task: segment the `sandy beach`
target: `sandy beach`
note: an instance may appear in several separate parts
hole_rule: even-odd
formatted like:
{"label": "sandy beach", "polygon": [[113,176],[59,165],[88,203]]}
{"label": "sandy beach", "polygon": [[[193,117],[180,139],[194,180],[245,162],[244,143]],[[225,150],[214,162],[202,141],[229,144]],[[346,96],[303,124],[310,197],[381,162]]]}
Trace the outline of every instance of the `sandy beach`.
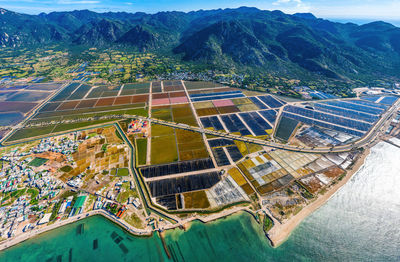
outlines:
{"label": "sandy beach", "polygon": [[282,222],[282,224],[275,223],[272,229],[268,232],[268,236],[273,246],[277,247],[285,241],[290,235],[293,230],[307,217],[312,213],[323,205],[344,185],[348,182],[351,178],[363,165],[367,156],[371,153],[368,147],[359,157],[356,162],[350,170],[348,170],[346,176],[340,181],[336,184],[329,188],[329,189],[324,195],[320,195],[317,199],[308,205],[303,208],[300,212],[289,219]]}

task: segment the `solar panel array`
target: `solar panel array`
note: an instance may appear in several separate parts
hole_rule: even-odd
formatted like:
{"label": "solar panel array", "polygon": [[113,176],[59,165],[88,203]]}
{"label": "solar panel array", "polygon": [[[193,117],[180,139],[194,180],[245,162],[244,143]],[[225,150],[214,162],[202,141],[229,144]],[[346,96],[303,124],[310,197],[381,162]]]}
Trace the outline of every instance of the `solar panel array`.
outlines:
{"label": "solar panel array", "polygon": [[[357,99],[342,101],[333,101],[317,103],[305,107],[289,105],[284,108],[283,116],[297,120],[310,125],[315,125],[357,136],[362,136],[371,129],[373,125],[385,111],[390,103],[394,103],[397,99],[396,97],[386,97],[384,98],[370,98],[362,100]],[[385,98],[386,100],[382,103]]]}
{"label": "solar panel array", "polygon": [[191,98],[192,102],[196,102],[212,100],[228,99],[237,98],[241,98],[246,96],[241,92],[243,91],[227,91],[225,92],[218,92],[202,94],[191,94],[190,96],[190,100]]}

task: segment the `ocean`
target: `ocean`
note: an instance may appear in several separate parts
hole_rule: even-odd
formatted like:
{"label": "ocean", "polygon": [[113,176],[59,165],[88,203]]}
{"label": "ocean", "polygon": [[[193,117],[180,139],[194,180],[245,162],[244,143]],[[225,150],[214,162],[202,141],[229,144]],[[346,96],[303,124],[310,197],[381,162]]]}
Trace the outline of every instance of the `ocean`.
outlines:
{"label": "ocean", "polygon": [[152,261],[319,261],[400,261],[400,148],[383,142],[372,148],[364,166],[327,203],[302,222],[285,243],[277,248],[273,248],[252,216],[244,212],[206,224],[197,221],[193,223],[187,231],[177,229],[166,232],[165,242],[171,251],[172,258],[168,259],[158,234],[145,238],[135,237],[101,216],[95,216],[54,230],[0,252],[0,261]]}

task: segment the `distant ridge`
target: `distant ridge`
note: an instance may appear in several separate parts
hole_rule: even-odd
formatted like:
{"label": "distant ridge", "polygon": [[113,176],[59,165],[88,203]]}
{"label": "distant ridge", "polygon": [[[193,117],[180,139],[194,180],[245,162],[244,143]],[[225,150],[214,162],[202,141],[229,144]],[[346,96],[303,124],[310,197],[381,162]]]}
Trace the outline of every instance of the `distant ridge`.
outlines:
{"label": "distant ridge", "polygon": [[0,9],[0,46],[17,48],[27,46],[59,44],[67,46],[76,45],[105,48],[111,47],[120,48],[128,47],[140,51],[157,52],[168,55],[173,55],[184,60],[204,65],[220,66],[258,72],[267,72],[301,79],[326,78],[342,80],[353,79],[372,79],[380,76],[400,78],[400,28],[385,22],[373,22],[359,26],[352,23],[339,23],[317,18],[312,13],[300,13],[289,15],[279,11],[265,11],[249,7],[241,7],[236,9],[203,10],[188,12],[160,12],[155,14],[118,12],[98,13],[87,10],[45,13],[38,15],[28,15]]}

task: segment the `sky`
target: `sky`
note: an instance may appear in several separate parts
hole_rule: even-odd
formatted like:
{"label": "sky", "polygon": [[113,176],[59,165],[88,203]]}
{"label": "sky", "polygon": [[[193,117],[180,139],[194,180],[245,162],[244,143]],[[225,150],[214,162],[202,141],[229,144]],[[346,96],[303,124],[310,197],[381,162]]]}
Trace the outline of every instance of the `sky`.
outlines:
{"label": "sky", "polygon": [[155,13],[161,11],[190,11],[202,9],[234,8],[242,6],[247,6],[256,7],[263,10],[280,10],[286,13],[306,12],[310,12],[319,17],[343,22],[347,21],[360,22],[365,22],[381,20],[400,24],[400,0],[0,0],[0,7],[14,11],[32,14],[37,14],[42,12],[61,11],[88,9],[98,12],[119,11]]}

